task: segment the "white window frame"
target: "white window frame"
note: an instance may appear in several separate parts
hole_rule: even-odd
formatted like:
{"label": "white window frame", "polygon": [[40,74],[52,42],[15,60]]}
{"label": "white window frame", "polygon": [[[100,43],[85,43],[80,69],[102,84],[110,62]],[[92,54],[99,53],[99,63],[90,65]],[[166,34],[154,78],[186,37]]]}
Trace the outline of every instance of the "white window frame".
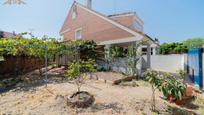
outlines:
{"label": "white window frame", "polygon": [[[82,28],[79,28],[75,30],[75,40],[81,40],[82,38]],[[80,31],[81,33],[80,37],[78,39],[77,32]]]}

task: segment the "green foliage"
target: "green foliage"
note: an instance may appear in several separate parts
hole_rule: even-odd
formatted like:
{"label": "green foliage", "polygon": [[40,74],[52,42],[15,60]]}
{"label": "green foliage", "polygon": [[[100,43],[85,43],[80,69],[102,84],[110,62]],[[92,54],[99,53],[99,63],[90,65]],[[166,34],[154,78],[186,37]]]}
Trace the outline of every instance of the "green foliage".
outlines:
{"label": "green foliage", "polygon": [[160,54],[175,54],[186,53],[188,50],[187,46],[186,46],[182,43],[162,43],[164,44],[160,45],[160,52],[159,50]]}
{"label": "green foliage", "polygon": [[66,76],[70,79],[75,79],[82,76],[80,75],[84,73],[95,72],[96,70],[96,64],[94,60],[90,59],[86,61],[78,61],[71,63],[67,71]]}
{"label": "green foliage", "polygon": [[132,44],[133,45],[128,46],[127,58],[129,69],[130,67],[130,75],[132,76],[136,76],[136,67],[138,63],[141,56],[141,52],[138,52],[139,45],[140,47],[142,43],[143,42],[136,42]]}
{"label": "green foliage", "polygon": [[150,84],[155,85],[155,87],[159,88],[160,87],[162,83],[162,79],[161,78],[156,71],[151,70],[147,70],[145,73],[146,79]]}
{"label": "green foliage", "polygon": [[172,97],[173,95],[174,99],[178,99],[181,100],[184,95],[186,89],[186,85],[182,82],[176,79],[175,76],[172,75],[167,73],[162,76],[157,73],[157,72],[151,70],[147,70],[149,71],[145,72],[146,79],[157,88],[161,91],[162,91],[163,95],[167,97],[171,95]]}
{"label": "green foliage", "polygon": [[57,42],[55,39],[51,38],[44,38],[40,39],[36,38],[29,39],[21,38],[14,39],[10,38],[2,38],[4,39],[0,39],[0,56],[4,56],[8,55],[19,56],[23,55],[27,56],[43,58],[45,57],[46,50],[47,50],[47,54],[49,59],[55,59],[53,58],[57,55],[65,55],[63,54],[73,55],[77,53],[81,54],[80,55],[80,58],[84,60],[88,60],[89,58],[94,59],[97,57],[94,52],[95,50],[96,44],[92,41],[82,41],[84,40],[75,41],[64,44]]}
{"label": "green foliage", "polygon": [[45,49],[47,49],[48,53],[48,58],[54,58],[52,57],[56,54],[60,47],[60,44],[57,42],[52,40],[52,41],[45,40],[41,40],[36,38],[29,39],[21,38],[11,39],[13,38],[3,38],[5,39],[0,39],[0,54],[1,56],[5,55],[9,55],[18,56],[23,55],[35,57],[44,58],[45,54]]}
{"label": "green foliage", "polygon": [[186,89],[186,85],[182,82],[178,80],[173,76],[170,74],[166,74],[165,77],[162,82],[163,82],[159,89],[159,90],[163,92],[164,96],[169,97],[167,96],[171,96],[170,95],[174,97],[174,99],[178,99],[181,100],[184,95]]}
{"label": "green foliage", "polygon": [[204,44],[204,39],[202,38],[191,38],[193,39],[189,39],[185,41],[183,41],[183,43],[186,47],[187,45],[187,48],[190,48],[188,49],[193,48],[201,48]]}
{"label": "green foliage", "polygon": [[189,39],[185,41],[184,41],[181,43],[174,42],[172,43],[164,43],[160,45],[160,54],[175,54],[186,53],[189,49],[194,48],[201,48],[204,44],[204,39],[202,38],[191,38],[193,39]]}
{"label": "green foliage", "polygon": [[80,69],[81,67],[81,66],[80,62],[75,62],[70,64],[67,72],[66,75],[69,79],[77,79],[75,78],[80,77],[81,73]]}
{"label": "green foliage", "polygon": [[96,50],[96,46],[97,46],[95,42],[94,41],[82,40],[78,40],[76,41],[70,42],[71,45],[77,49],[75,50],[78,50],[80,54],[80,58],[83,60],[93,59],[96,60],[97,56]]}
{"label": "green foliage", "polygon": [[85,75],[87,73],[91,72],[95,72],[96,70],[96,64],[94,60],[90,59],[86,60],[88,61],[78,61],[74,62],[71,64],[70,65],[67,71],[66,76],[69,78],[67,79],[75,80],[75,82],[78,88],[78,92],[80,92],[80,89],[83,83],[84,83]]}
{"label": "green foliage", "polygon": [[183,81],[183,84],[185,79],[186,73],[184,70],[181,69],[180,68],[177,72],[179,76]]}
{"label": "green foliage", "polygon": [[146,74],[146,78],[148,81],[148,83],[149,81],[152,86],[152,110],[155,111],[156,111],[156,105],[155,92],[156,88],[158,88],[161,84],[161,80],[158,76],[157,72],[150,70],[146,70],[148,71],[144,74]]}
{"label": "green foliage", "polygon": [[114,46],[111,48],[111,57],[115,58],[120,57],[124,57],[125,56],[125,52],[123,48],[122,47]]}

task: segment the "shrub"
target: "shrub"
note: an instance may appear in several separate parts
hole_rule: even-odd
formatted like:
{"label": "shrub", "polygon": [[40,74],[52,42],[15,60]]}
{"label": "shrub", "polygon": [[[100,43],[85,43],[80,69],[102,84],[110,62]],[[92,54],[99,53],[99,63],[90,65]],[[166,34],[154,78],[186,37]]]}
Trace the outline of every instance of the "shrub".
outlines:
{"label": "shrub", "polygon": [[87,73],[94,72],[96,71],[96,64],[94,60],[90,59],[86,61],[78,61],[74,62],[71,64],[70,65],[68,68],[66,75],[69,78],[67,79],[75,80],[75,84],[77,85],[78,92],[80,92],[80,89],[82,85],[83,84]]}
{"label": "shrub", "polygon": [[148,81],[148,83],[149,81],[152,87],[152,111],[156,111],[156,102],[155,95],[155,91],[161,84],[161,79],[159,79],[157,72],[150,70],[146,70],[148,71],[144,74],[146,74],[146,78]]}

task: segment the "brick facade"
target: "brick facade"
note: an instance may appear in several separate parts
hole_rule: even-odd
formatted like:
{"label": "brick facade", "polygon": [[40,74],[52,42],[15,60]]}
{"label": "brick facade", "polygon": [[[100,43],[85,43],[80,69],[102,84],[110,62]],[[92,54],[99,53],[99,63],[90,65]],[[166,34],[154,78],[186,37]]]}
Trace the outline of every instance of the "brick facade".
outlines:
{"label": "brick facade", "polygon": [[[66,20],[61,30],[64,41],[71,40],[75,40],[75,31],[80,28],[82,29],[82,39],[87,40],[93,40],[96,42],[103,41],[120,39],[125,38],[132,37],[134,36],[130,33],[125,31],[120,28],[119,28],[107,21],[101,18],[96,15],[91,13],[86,10],[85,10],[77,5],[74,4],[70,10],[70,11]],[[124,24],[131,25],[132,21],[130,24],[129,19],[126,22],[126,19],[121,19]],[[74,20],[72,17],[72,15],[74,11],[76,12],[77,16]]]}

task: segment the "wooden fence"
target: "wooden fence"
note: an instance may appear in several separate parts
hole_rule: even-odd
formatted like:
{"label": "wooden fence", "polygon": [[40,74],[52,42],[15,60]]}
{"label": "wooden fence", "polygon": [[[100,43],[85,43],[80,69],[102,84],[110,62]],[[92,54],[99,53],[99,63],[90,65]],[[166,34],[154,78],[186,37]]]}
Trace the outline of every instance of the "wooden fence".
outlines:
{"label": "wooden fence", "polygon": [[0,75],[4,76],[5,77],[11,75],[19,75],[24,73],[29,72],[36,69],[41,68],[44,66],[44,60],[34,57],[20,56],[5,56],[4,59],[5,59],[4,61],[0,61]]}

